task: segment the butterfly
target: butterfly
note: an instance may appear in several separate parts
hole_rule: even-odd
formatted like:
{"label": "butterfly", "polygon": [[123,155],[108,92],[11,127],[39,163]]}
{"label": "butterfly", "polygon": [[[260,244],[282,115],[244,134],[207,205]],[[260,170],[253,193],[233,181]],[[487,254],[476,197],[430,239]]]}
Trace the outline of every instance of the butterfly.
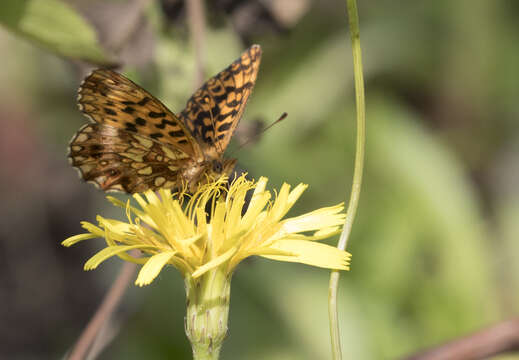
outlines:
{"label": "butterfly", "polygon": [[175,114],[148,92],[122,75],[107,69],[95,69],[81,84],[78,93],[78,108],[92,121],[79,129],[70,142],[68,159],[73,167],[78,168],[81,178],[105,191],[120,191],[128,193],[143,192],[150,189],[187,187],[188,191],[193,192],[203,183],[230,174],[236,163],[236,159],[224,159],[223,155],[241,117],[256,80],[261,58],[261,49],[259,45],[253,45],[225,69],[204,83],[187,102],[186,108],[182,112]]}

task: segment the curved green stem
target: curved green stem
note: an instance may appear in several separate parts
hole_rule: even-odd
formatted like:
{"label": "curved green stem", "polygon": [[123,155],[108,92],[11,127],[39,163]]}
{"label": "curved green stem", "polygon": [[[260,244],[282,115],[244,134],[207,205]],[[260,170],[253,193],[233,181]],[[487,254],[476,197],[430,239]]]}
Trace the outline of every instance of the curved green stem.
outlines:
{"label": "curved green stem", "polygon": [[[356,153],[352,188],[344,226],[337,247],[342,250],[346,249],[347,244],[355,217],[359,201],[364,163],[365,137],[365,109],[364,86],[358,17],[358,13],[356,4],[356,0],[346,0],[347,6],[350,34],[352,47],[356,100],[357,126]],[[332,349],[332,358],[335,360],[342,359],[342,353],[341,349],[337,305],[337,301],[338,283],[340,275],[339,271],[332,271],[329,284],[329,311],[330,329]]]}

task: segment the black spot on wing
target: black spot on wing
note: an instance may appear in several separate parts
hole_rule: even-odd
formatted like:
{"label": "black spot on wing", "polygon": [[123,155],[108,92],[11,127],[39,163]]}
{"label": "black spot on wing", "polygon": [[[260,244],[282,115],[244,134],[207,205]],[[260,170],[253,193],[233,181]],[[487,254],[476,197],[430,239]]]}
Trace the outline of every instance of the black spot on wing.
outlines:
{"label": "black spot on wing", "polygon": [[202,127],[203,125],[204,127],[204,119],[209,118],[210,120],[210,112],[208,111],[200,111],[197,116],[196,120],[195,121],[196,124]]}
{"label": "black spot on wing", "polygon": [[151,99],[148,97],[144,97],[144,98],[137,103],[137,104],[141,106],[145,106]]}
{"label": "black spot on wing", "polygon": [[104,112],[108,115],[113,115],[113,116],[117,115],[117,112],[109,108],[104,108]]}
{"label": "black spot on wing", "polygon": [[232,117],[237,116],[235,115],[239,112],[235,109],[233,109],[233,110],[227,113],[221,114],[221,119],[223,119],[229,117],[229,116]]}
{"label": "black spot on wing", "polygon": [[158,139],[164,136],[162,135],[164,134],[158,133],[153,133],[149,135],[151,136],[150,137],[154,139]]}
{"label": "black spot on wing", "polygon": [[162,119],[161,123],[157,124],[155,124],[155,128],[156,127],[160,129],[164,129],[166,125],[170,125],[172,126],[177,125],[176,123],[166,119]]}
{"label": "black spot on wing", "polygon": [[128,122],[126,122],[125,125],[126,126],[125,130],[132,132],[137,132],[137,129],[134,123]]}
{"label": "black spot on wing", "polygon": [[213,95],[213,97],[216,103],[220,103],[224,101],[224,99],[225,101],[228,95],[225,93],[221,95]]}
{"label": "black spot on wing", "polygon": [[219,104],[215,104],[215,106],[210,109],[210,113],[212,114],[213,118],[218,118],[218,115],[219,117],[221,111],[219,106],[217,105]]}
{"label": "black spot on wing", "polygon": [[232,124],[231,122],[226,122],[228,123],[225,123],[219,126],[217,129],[218,132],[226,131],[230,129]]}
{"label": "black spot on wing", "polygon": [[135,109],[129,106],[127,106],[123,109],[121,110],[126,113],[131,114],[135,112]]}
{"label": "black spot on wing", "polygon": [[123,188],[124,188],[126,192],[130,192],[130,187],[132,180],[130,177],[126,176],[122,176],[119,180],[119,182]]}
{"label": "black spot on wing", "polygon": [[167,133],[172,137],[184,137],[185,135],[184,131],[180,130],[176,131],[171,131]]}
{"label": "black spot on wing", "polygon": [[159,118],[164,117],[167,115],[163,112],[157,113],[158,112],[150,111],[148,114],[149,117],[154,118]]}

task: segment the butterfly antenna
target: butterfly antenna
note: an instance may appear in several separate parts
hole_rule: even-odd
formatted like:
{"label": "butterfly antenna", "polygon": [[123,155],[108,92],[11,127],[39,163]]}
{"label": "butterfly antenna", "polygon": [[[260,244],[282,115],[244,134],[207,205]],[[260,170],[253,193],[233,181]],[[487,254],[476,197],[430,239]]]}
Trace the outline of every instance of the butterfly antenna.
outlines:
{"label": "butterfly antenna", "polygon": [[237,148],[234,152],[236,152],[252,142],[253,141],[259,138],[259,136],[275,125],[284,120],[288,115],[285,111],[278,119],[266,127],[261,130],[261,131],[249,138]]}

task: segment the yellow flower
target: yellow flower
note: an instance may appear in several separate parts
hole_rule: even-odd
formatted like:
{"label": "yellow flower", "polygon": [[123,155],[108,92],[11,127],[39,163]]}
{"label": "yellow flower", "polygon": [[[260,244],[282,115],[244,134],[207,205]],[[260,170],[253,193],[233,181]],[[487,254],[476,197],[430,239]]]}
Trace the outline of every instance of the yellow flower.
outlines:
{"label": "yellow flower", "polygon": [[[86,262],[85,270],[94,269],[105,260],[115,255],[125,260],[143,264],[135,284],[142,286],[151,283],[167,263],[176,267],[184,277],[197,278],[215,267],[219,267],[229,275],[241,260],[256,255],[279,261],[297,262],[330,269],[349,270],[350,254],[318,241],[339,233],[345,218],[342,204],[323,208],[295,217],[282,219],[308,186],[301,183],[290,191],[290,185],[284,183],[273,201],[271,192],[265,189],[268,180],[264,176],[256,182],[247,180],[243,175],[226,188],[227,179],[223,178],[203,186],[191,197],[183,192],[172,194],[170,190],[162,189],[156,194],[152,191],[133,195],[141,209],[108,196],[108,200],[115,205],[125,208],[128,222],[124,222],[97,216],[98,226],[83,221],[81,226],[89,232],[71,237],[62,242],[63,246],[70,246],[82,240],[99,237],[106,239],[107,246]],[[136,259],[126,253],[133,249],[140,249],[144,256]],[[245,212],[247,191],[255,189]]]}
{"label": "yellow flower", "polygon": [[[82,221],[82,225],[89,233],[72,236],[63,242],[63,246],[70,246],[82,240],[99,237],[104,238],[108,246],[86,261],[85,270],[94,269],[105,260],[115,255],[125,260],[143,264],[136,281],[141,286],[151,283],[165,265],[170,264],[181,272],[185,280],[187,307],[185,327],[186,333],[192,344],[194,359],[217,359],[227,331],[231,279],[233,270],[245,258],[256,255],[279,261],[298,262],[330,269],[349,270],[350,254],[331,246],[317,242],[340,232],[345,217],[343,204],[323,208],[295,217],[282,219],[308,186],[300,184],[291,190],[289,184],[283,184],[275,198],[266,190],[267,178],[262,177],[256,182],[248,180],[242,175],[227,188],[227,177],[202,186],[194,195],[190,196],[182,191],[172,194],[170,190],[160,189],[157,194],[151,191],[133,196],[141,208],[131,206],[129,200],[126,204],[112,197],[107,197],[112,203],[125,209],[128,222],[97,217],[98,226]],[[133,249],[139,249],[144,256],[136,258],[126,253]],[[254,190],[249,202],[246,197],[250,190]]]}

